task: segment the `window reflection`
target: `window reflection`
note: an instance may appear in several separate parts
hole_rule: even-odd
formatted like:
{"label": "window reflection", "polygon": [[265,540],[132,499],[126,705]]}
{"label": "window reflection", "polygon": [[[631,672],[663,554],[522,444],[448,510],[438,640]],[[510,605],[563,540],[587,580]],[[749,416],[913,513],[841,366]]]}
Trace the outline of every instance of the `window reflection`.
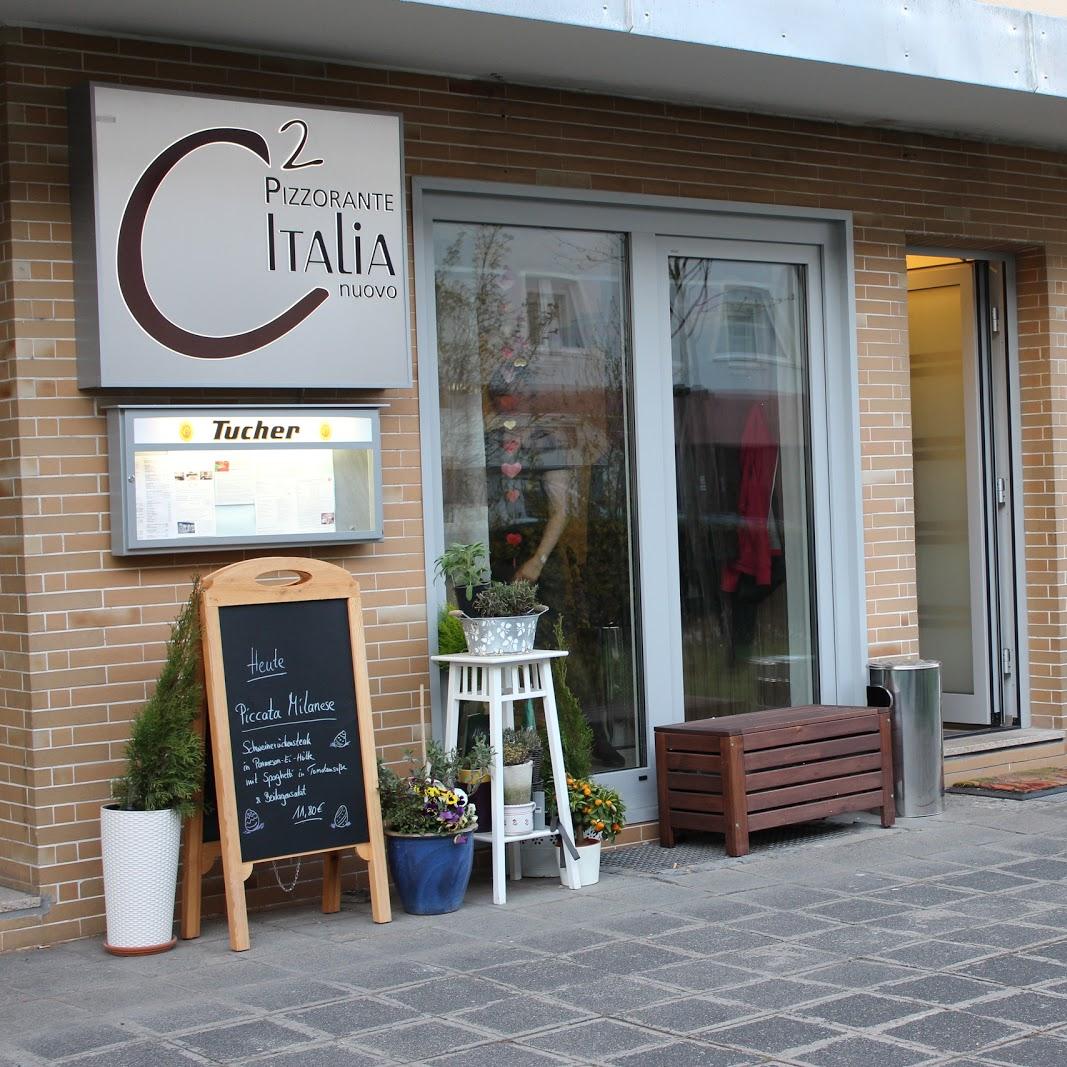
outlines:
{"label": "window reflection", "polygon": [[494,579],[528,578],[539,583],[540,599],[552,609],[538,627],[538,645],[551,648],[553,623],[561,616],[570,655],[568,679],[594,732],[594,770],[644,765],[644,731],[639,712],[630,486],[629,339],[626,309],[625,238],[617,234],[440,222],[434,227],[445,543],[482,541],[489,545]]}

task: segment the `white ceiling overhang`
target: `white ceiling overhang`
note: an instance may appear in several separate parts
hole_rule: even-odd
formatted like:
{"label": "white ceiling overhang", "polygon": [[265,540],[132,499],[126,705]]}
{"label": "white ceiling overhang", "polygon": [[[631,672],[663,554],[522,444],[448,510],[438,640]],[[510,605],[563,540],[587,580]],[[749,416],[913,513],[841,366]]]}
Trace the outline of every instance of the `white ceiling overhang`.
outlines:
{"label": "white ceiling overhang", "polygon": [[135,0],[0,0],[0,21],[315,57],[352,63],[483,78],[880,126],[913,129],[1067,149],[1067,19],[963,0],[595,0],[186,0],[168,4]]}

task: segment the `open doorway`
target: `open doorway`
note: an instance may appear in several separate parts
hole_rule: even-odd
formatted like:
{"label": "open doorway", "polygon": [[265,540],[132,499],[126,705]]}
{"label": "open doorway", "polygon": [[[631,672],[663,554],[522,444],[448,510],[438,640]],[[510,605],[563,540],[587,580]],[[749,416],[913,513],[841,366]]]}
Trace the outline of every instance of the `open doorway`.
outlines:
{"label": "open doorway", "polygon": [[920,653],[942,663],[943,713],[946,729],[953,732],[1011,728],[1020,725],[1011,415],[1005,264],[997,260],[916,254],[907,256],[909,344],[914,486],[916,573]]}

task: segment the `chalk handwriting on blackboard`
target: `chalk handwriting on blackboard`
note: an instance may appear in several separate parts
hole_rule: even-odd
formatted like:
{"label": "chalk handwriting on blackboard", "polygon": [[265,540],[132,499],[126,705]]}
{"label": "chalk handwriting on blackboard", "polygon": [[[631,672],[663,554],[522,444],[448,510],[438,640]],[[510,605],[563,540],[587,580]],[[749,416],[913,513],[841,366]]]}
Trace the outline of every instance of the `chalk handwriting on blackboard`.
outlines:
{"label": "chalk handwriting on blackboard", "polygon": [[219,609],[235,787],[243,816],[242,853],[244,860],[303,853],[366,840],[367,828],[347,608],[343,599],[280,604],[234,605]]}

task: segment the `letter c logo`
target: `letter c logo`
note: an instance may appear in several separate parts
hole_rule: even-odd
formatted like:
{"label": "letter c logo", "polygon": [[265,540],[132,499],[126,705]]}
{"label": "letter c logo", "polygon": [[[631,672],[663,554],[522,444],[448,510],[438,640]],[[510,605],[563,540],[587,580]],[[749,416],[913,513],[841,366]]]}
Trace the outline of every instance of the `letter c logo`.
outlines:
{"label": "letter c logo", "polygon": [[135,186],[125,209],[118,235],[117,270],[120,290],[131,313],[142,328],[161,345],[187,356],[206,359],[226,358],[243,355],[276,341],[297,326],[329,297],[328,290],[321,288],[312,289],[287,310],[265,324],[243,333],[226,336],[201,335],[183,329],[168,319],[155,304],[145,281],[142,246],[145,223],[153,197],[170,171],[184,158],[199,148],[215,143],[227,143],[246,148],[270,165],[269,147],[263,137],[252,131],[235,128],[215,128],[191,134],[179,140],[160,153],[147,168]]}

